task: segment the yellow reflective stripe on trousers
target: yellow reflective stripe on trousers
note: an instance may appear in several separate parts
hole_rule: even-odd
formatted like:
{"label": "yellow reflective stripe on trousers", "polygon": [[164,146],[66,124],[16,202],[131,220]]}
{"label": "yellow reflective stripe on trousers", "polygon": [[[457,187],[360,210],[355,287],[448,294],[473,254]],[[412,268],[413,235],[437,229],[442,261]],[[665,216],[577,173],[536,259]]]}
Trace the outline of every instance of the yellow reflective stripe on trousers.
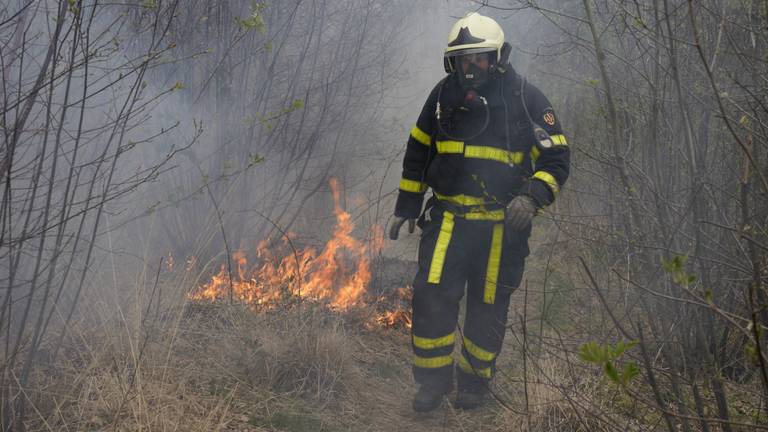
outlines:
{"label": "yellow reflective stripe on trousers", "polygon": [[421,130],[418,126],[414,126],[411,131],[410,134],[415,140],[422,144],[426,146],[431,146],[431,136]]}
{"label": "yellow reflective stripe on trousers", "polygon": [[[497,286],[499,273],[502,248],[502,243],[504,231],[504,224],[495,224],[493,228],[491,244],[487,266],[484,294],[484,303],[489,304],[493,304],[495,300]],[[466,338],[465,342],[469,342]]]}
{"label": "yellow reflective stripe on trousers", "polygon": [[427,185],[421,182],[407,179],[404,178],[400,180],[399,189],[407,192],[422,193],[427,190]]}
{"label": "yellow reflective stripe on trousers", "polygon": [[482,368],[477,367],[470,364],[462,355],[459,359],[458,363],[461,370],[468,374],[479,376],[485,378],[491,378],[492,372],[490,367]]}
{"label": "yellow reflective stripe on trousers", "polygon": [[568,146],[567,141],[564,135],[560,134],[556,135],[553,135],[550,137],[554,145]]}
{"label": "yellow reflective stripe on trousers", "polygon": [[480,360],[488,362],[492,361],[496,357],[496,353],[493,353],[484,349],[480,347],[475,344],[465,336],[463,339],[464,346],[469,353],[474,357]]}
{"label": "yellow reflective stripe on trousers", "polygon": [[523,157],[523,153],[519,152],[509,152],[509,151],[493,147],[481,146],[471,146],[466,146],[464,156],[470,158],[486,159],[506,163],[510,163],[518,164],[522,163]]}
{"label": "yellow reflective stripe on trousers", "polygon": [[428,276],[428,283],[439,284],[448,247],[451,239],[454,225],[454,215],[446,210],[443,214],[443,218],[437,241],[435,245]]}
{"label": "yellow reflective stripe on trousers", "polygon": [[453,364],[453,360],[451,355],[435,357],[431,358],[422,357],[414,355],[413,360],[413,365],[417,367],[424,368],[429,368],[431,369],[445,367]]}
{"label": "yellow reflective stripe on trousers", "polygon": [[414,346],[421,349],[434,349],[453,345],[455,340],[455,332],[450,334],[442,337],[436,338],[428,338],[416,336],[414,334],[413,339]]}
{"label": "yellow reflective stripe on trousers", "polygon": [[436,145],[438,153],[445,153],[460,154],[464,152],[464,142],[456,141],[437,141]]}
{"label": "yellow reflective stripe on trousers", "polygon": [[544,181],[548,185],[554,196],[559,193],[559,186],[555,178],[550,174],[544,171],[537,171],[532,177]]}

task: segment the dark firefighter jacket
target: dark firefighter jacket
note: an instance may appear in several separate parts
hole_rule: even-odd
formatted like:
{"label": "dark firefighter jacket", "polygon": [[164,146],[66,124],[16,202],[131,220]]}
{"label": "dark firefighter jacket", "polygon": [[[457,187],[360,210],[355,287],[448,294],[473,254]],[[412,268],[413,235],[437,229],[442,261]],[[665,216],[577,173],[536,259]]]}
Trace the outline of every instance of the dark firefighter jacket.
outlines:
{"label": "dark firefighter jacket", "polygon": [[[551,204],[568,177],[570,152],[559,122],[549,102],[542,92],[509,68],[507,72],[479,89],[478,93],[487,99],[489,113],[480,105],[467,110],[464,95],[454,75],[449,75],[432,90],[408,139],[395,215],[408,218],[419,218],[425,192],[431,187],[438,204],[468,219],[500,221],[504,219],[504,208],[517,194],[529,195],[540,209]],[[549,139],[541,141],[534,133],[534,123],[549,133]]]}

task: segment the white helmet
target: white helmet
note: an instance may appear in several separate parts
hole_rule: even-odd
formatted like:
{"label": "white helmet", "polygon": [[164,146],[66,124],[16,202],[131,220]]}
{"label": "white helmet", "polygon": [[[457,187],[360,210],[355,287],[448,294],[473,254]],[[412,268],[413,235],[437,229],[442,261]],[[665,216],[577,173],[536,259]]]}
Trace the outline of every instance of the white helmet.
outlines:
{"label": "white helmet", "polygon": [[498,22],[473,11],[457,21],[452,28],[449,34],[447,47],[444,52],[444,62],[447,73],[455,69],[454,57],[467,54],[483,52],[492,52],[496,54],[495,61],[506,61],[502,52],[504,45],[504,33]]}

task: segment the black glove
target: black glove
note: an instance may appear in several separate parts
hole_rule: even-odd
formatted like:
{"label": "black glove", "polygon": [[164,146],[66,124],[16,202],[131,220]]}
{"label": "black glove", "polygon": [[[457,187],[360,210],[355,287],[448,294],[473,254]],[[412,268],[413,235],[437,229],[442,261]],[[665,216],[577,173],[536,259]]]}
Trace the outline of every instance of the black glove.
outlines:
{"label": "black glove", "polygon": [[413,234],[415,227],[415,219],[411,218],[399,217],[395,217],[389,228],[389,238],[392,240],[397,240],[399,236],[400,229],[405,222],[408,221],[408,232]]}
{"label": "black glove", "polygon": [[532,198],[526,195],[518,195],[509,203],[506,209],[506,224],[509,229],[516,231],[524,230],[531,222],[536,213],[537,208]]}

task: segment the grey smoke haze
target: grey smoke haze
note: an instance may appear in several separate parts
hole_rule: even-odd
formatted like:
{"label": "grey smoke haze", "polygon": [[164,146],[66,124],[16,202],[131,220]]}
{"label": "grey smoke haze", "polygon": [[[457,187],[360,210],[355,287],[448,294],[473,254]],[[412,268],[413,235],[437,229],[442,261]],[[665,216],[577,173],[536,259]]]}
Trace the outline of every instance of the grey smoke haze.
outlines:
{"label": "grey smoke haze", "polygon": [[[355,217],[360,237],[374,224],[384,226],[391,214],[407,135],[429,91],[443,75],[442,54],[449,29],[458,17],[479,7],[475,2],[455,1],[427,2],[307,2],[293,1],[254,7],[251,2],[188,2],[171,12],[162,8],[105,6],[92,16],[100,63],[88,70],[88,98],[82,115],[85,144],[79,148],[79,156],[95,159],[112,142],[107,154],[119,154],[112,181],[126,186],[112,191],[99,216],[95,251],[86,271],[89,289],[135,278],[118,276],[118,272],[140,273],[160,256],[182,262],[191,256],[211,267],[226,259],[226,250],[251,250],[260,239],[280,236],[279,229],[297,233],[301,244],[323,243],[334,224],[328,178],[338,177],[343,189],[343,204]],[[557,45],[542,15],[531,11],[507,12],[485,10],[499,20],[514,48],[511,59],[514,67],[540,85],[558,75],[548,68],[547,47]],[[31,9],[20,10],[22,3],[9,7],[8,14],[24,11],[28,37],[42,41],[52,34],[51,18],[56,12],[56,2],[41,2]],[[135,90],[141,92],[135,103],[141,109],[124,120],[124,130],[89,132],[111,122]],[[386,249],[387,254],[412,258],[417,235]],[[155,14],[166,20],[175,13],[161,41],[148,24]],[[80,175],[96,175],[102,187],[109,177],[103,165],[84,165]],[[68,115],[63,126],[64,137],[76,137],[80,116]],[[79,75],[70,83],[70,94],[82,93],[86,81]],[[140,78],[129,72],[151,56],[153,62]],[[33,42],[27,56],[43,57],[47,45]],[[21,167],[35,160],[35,151],[24,151],[15,164]],[[6,86],[13,90],[19,83],[11,70],[5,68]],[[20,82],[29,87],[35,68],[27,68]],[[39,123],[45,110],[36,105],[31,117]],[[54,88],[54,100],[63,96],[64,86]],[[86,227],[96,222],[92,214],[83,219]],[[29,281],[35,266],[23,267]],[[6,28],[12,42],[20,34]],[[161,168],[149,169],[171,156]],[[79,285],[79,278],[64,285]],[[108,91],[92,91],[103,85]],[[59,180],[54,189],[65,187]]]}
{"label": "grey smoke haze", "polygon": [[[104,381],[139,375],[141,345],[158,334],[171,336],[157,345],[166,360],[186,307],[185,293],[209,278],[235,250],[252,251],[258,241],[292,232],[296,246],[323,244],[335,222],[328,179],[337,178],[342,188],[341,205],[353,215],[356,238],[369,237],[371,226],[384,226],[392,214],[408,134],[430,90],[443,75],[442,54],[450,26],[464,13],[478,9],[498,20],[512,46],[511,65],[547,95],[560,119],[573,157],[568,182],[554,204],[536,217],[523,290],[512,299],[517,335],[532,335],[521,316],[537,321],[536,337],[511,342],[510,361],[512,401],[521,403],[520,376],[556,400],[534,401],[542,425],[605,426],[607,430],[725,430],[734,418],[744,430],[765,425],[765,396],[768,392],[768,356],[765,352],[768,222],[766,163],[768,152],[766,2],[706,0],[526,1],[289,0],[281,1],[129,0],[118,2],[34,0],[0,1],[0,196],[0,350],[5,363],[0,378],[0,421],[25,417],[26,387],[51,410],[40,419],[57,419],[68,403],[51,402],[47,368],[63,358],[73,370],[108,358]],[[386,243],[384,255],[415,261],[417,234]],[[513,430],[526,420],[502,410],[502,420],[489,429]],[[592,361],[571,355],[585,346],[610,356]],[[633,376],[626,380],[604,375],[612,364]],[[77,371],[75,383],[91,386],[87,371]],[[145,324],[150,308],[159,332]],[[574,406],[589,408],[590,413],[574,413]]]}

